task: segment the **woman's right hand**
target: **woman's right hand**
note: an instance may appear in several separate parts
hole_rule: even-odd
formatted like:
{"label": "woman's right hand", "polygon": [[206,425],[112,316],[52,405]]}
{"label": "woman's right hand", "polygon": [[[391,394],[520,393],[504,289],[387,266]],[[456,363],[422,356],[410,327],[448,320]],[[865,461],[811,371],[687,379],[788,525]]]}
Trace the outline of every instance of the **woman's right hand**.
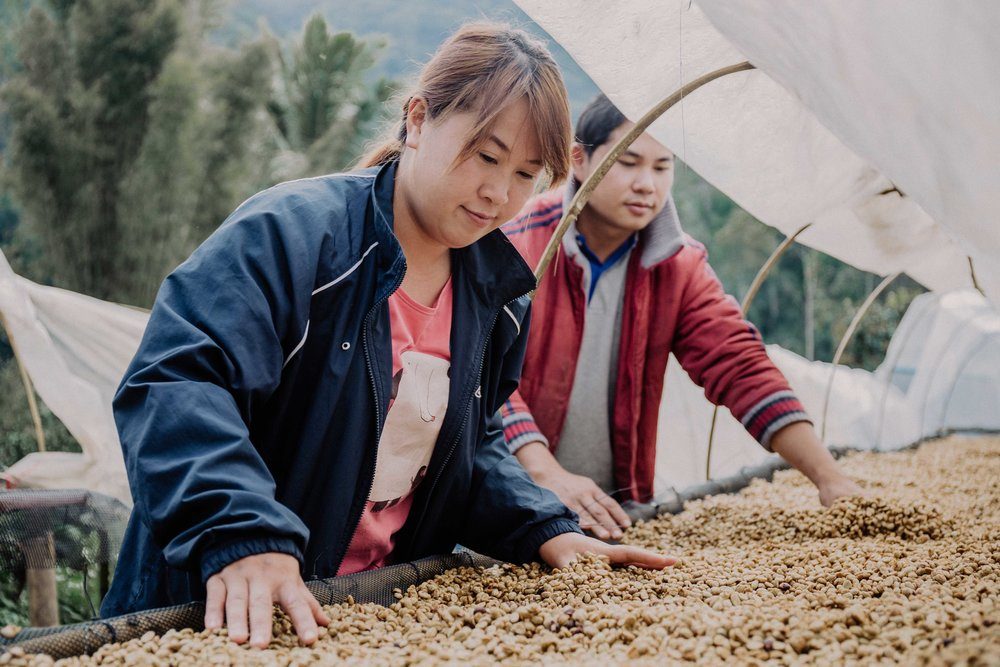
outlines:
{"label": "woman's right hand", "polygon": [[246,557],[232,563],[208,579],[205,619],[205,629],[220,629],[224,623],[228,628],[228,635],[235,643],[245,643],[249,637],[251,646],[266,649],[271,639],[273,616],[273,604],[277,603],[289,616],[301,643],[311,645],[318,637],[318,625],[328,625],[330,621],[317,601],[306,587],[300,575],[298,562],[295,557],[281,553],[265,553]]}
{"label": "woman's right hand", "polygon": [[661,570],[674,565],[678,562],[677,558],[630,545],[610,545],[596,539],[575,533],[563,533],[543,543],[539,549],[539,557],[552,567],[558,569],[568,567],[579,555],[590,553],[607,558],[612,566],[624,567],[631,566],[654,570]]}

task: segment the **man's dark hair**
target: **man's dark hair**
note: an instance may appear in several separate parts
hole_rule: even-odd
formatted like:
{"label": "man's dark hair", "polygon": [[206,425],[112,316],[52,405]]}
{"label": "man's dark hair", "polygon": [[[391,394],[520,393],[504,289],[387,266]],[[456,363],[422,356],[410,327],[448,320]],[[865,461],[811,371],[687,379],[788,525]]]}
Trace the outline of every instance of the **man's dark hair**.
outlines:
{"label": "man's dark hair", "polygon": [[588,157],[592,155],[596,148],[606,143],[611,133],[628,120],[614,104],[603,93],[596,97],[584,108],[577,121],[575,132],[575,139],[582,146]]}

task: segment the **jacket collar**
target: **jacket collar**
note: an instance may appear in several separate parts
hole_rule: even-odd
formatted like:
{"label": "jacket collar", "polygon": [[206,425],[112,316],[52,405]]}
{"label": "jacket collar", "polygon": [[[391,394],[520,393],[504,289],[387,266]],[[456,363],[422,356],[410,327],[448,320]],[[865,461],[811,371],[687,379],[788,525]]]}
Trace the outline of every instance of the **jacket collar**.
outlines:
{"label": "jacket collar", "polygon": [[[485,305],[498,306],[505,304],[534,289],[536,285],[534,274],[517,250],[502,231],[496,229],[468,247],[452,250],[453,272],[458,277],[465,275],[475,276],[474,280],[467,281],[478,300]],[[398,255],[401,261],[393,260],[390,271],[394,274],[388,277],[395,281],[394,270],[403,270],[405,266],[402,249],[392,230],[394,220],[392,202],[398,162],[392,161],[378,168],[372,189],[372,212],[376,238],[380,247]]]}
{"label": "jacket collar", "polygon": [[[657,264],[675,255],[684,245],[685,239],[673,198],[669,196],[663,208],[645,229],[639,233],[639,246],[642,252],[641,265],[644,269],[648,269]],[[577,191],[578,185],[575,179],[571,178],[563,191],[563,212],[567,211],[571,202]]]}

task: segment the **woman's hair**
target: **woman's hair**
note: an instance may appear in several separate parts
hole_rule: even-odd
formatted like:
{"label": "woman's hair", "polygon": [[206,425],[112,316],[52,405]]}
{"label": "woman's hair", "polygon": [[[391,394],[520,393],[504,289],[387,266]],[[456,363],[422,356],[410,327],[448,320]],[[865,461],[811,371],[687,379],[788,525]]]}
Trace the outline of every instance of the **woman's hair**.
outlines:
{"label": "woman's hair", "polygon": [[406,136],[406,116],[409,100],[414,96],[421,96],[427,103],[429,119],[441,120],[454,112],[474,112],[477,117],[458,162],[467,159],[485,144],[499,115],[510,104],[525,98],[541,150],[541,159],[552,185],[561,183],[568,174],[569,154],[572,138],[567,93],[558,67],[545,45],[521,30],[495,23],[475,23],[465,25],[444,42],[421,71],[416,89],[406,96],[401,120],[393,127],[390,137],[371,150],[358,164],[364,167],[376,166],[400,158]]}

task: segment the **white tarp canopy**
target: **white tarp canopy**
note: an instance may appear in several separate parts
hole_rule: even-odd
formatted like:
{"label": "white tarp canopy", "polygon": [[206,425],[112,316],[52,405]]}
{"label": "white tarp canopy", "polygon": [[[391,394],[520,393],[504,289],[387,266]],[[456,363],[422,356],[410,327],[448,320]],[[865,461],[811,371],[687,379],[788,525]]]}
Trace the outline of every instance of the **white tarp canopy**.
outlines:
{"label": "white tarp canopy", "polygon": [[[890,450],[953,430],[1000,431],[1000,316],[976,290],[962,290],[945,294],[927,293],[915,298],[893,336],[884,361],[874,373],[839,365],[827,414],[826,443],[866,449]],[[661,500],[669,489],[679,490],[704,481],[712,406],[673,358],[669,364],[659,416],[655,492]],[[820,429],[825,396],[832,364],[806,359],[779,346],[768,345],[768,352]],[[724,407],[719,413],[712,453],[711,476],[717,478],[735,474],[743,467],[761,463],[769,456]]]}
{"label": "white tarp canopy", "polygon": [[[1000,5],[984,0],[965,2],[736,0],[517,0],[571,55],[626,114],[635,119],[682,84],[720,67],[750,59],[760,70],[729,75],[695,92],[653,125],[652,132],[688,164],[756,217],[788,234],[813,222],[800,241],[865,270],[884,275],[902,270],[938,293],[971,286],[970,259],[982,288],[994,304],[1000,303],[1000,77]],[[0,254],[0,313],[41,398],[79,441],[84,454],[34,453],[4,472],[14,483],[26,486],[89,488],[129,500],[110,404],[112,393],[139,341],[147,318],[142,312],[26,281],[14,275]],[[829,442],[867,446],[896,447],[943,428],[1000,428],[998,315],[979,295],[967,292],[931,296],[915,303],[894,337],[886,363],[876,374],[838,369],[827,430]],[[702,394],[674,364],[668,372],[658,456],[658,489],[702,482],[710,409]],[[829,367],[772,347],[770,353],[815,418],[819,420]],[[713,460],[713,476],[722,476],[767,456],[723,410]]]}
{"label": "white tarp canopy", "polygon": [[61,289],[41,286],[16,275],[0,252],[0,311],[7,333],[30,377],[38,395],[80,444],[83,453],[37,452],[29,455],[3,472],[17,486],[48,488],[83,488],[113,496],[131,505],[123,459],[111,410],[112,397],[141,339],[148,317],[145,312]]}
{"label": "white tarp canopy", "polygon": [[914,300],[893,336],[884,361],[878,370],[879,379],[903,392],[919,419],[908,432],[898,433],[899,423],[889,423],[893,418],[887,415],[877,435],[879,445],[892,447],[941,430],[1000,430],[1000,316],[977,292],[966,290],[945,294],[925,294]]}
{"label": "white tarp canopy", "polygon": [[808,2],[793,0],[516,0],[571,56],[626,115],[635,120],[683,84],[716,69],[748,60],[759,70],[727,75],[694,92],[652,126],[651,132],[695,170],[757,218],[787,234],[813,222],[800,241],[864,270],[884,275],[902,270],[934,291],[972,286],[970,260],[981,287],[994,305],[1000,304],[1000,72],[1000,4],[991,1],[819,0]]}

